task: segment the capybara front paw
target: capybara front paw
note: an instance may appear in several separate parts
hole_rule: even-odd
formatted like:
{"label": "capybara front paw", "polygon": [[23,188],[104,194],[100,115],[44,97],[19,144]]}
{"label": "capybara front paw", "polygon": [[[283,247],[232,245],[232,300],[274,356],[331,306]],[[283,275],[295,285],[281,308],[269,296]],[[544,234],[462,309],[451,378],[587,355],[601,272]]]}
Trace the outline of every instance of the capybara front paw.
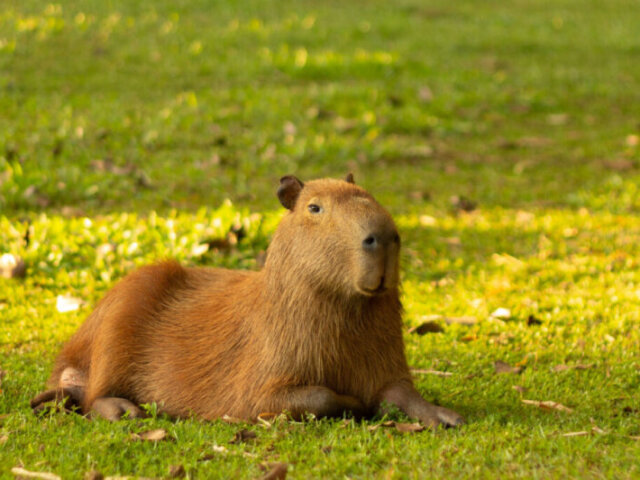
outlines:
{"label": "capybara front paw", "polygon": [[129,418],[142,418],[146,417],[144,411],[127,399],[116,397],[99,397],[91,405],[92,415],[98,415],[110,421],[118,421],[124,417]]}
{"label": "capybara front paw", "polygon": [[447,427],[456,427],[461,425],[465,423],[464,418],[456,412],[452,410],[442,407],[437,407],[436,413],[437,419],[440,425]]}

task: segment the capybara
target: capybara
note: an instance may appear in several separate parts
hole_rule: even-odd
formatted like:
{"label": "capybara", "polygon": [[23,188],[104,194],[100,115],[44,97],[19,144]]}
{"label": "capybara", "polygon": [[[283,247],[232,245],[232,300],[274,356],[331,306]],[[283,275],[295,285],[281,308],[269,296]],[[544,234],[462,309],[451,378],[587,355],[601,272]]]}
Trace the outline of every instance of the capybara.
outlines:
{"label": "capybara", "polygon": [[294,176],[282,177],[277,194],[282,205],[289,210],[280,223],[269,246],[264,267],[258,272],[210,268],[186,268],[173,261],[143,267],[125,277],[110,290],[59,354],[49,382],[50,390],[39,395],[30,402],[35,411],[53,399],[76,405],[84,413],[96,413],[110,420],[144,415],[138,405],[155,402],[159,410],[175,417],[197,416],[210,420],[226,415],[253,420],[262,413],[287,412],[297,419],[309,413],[319,416],[339,416],[347,412],[367,417],[390,403],[430,427],[459,425],[464,419],[452,410],[427,403],[414,388],[404,352],[398,282],[400,239],[391,215],[368,193],[354,183],[351,173],[345,180],[321,179],[303,183]]}

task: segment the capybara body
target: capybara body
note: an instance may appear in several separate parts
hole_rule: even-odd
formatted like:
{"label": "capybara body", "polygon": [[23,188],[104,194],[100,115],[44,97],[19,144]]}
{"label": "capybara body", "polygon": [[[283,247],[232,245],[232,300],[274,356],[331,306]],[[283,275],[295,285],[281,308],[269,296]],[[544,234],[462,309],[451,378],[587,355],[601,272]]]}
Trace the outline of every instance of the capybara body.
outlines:
{"label": "capybara body", "polygon": [[430,425],[456,425],[463,420],[455,412],[426,403],[414,389],[404,353],[398,285],[399,234],[391,217],[366,191],[352,183],[351,175],[344,181],[324,179],[303,183],[294,177],[283,177],[278,193],[281,203],[290,210],[281,221],[270,244],[264,268],[256,272],[209,268],[186,268],[173,261],[145,267],[131,273],[110,290],[60,353],[49,382],[51,390],[36,397],[31,403],[37,410],[45,401],[66,396],[86,413],[93,411],[114,421],[127,411],[131,417],[143,414],[136,405],[156,402],[161,411],[177,417],[196,415],[208,420],[228,415],[251,420],[260,414],[286,411],[298,418],[307,412],[320,416],[342,415],[347,410],[359,416],[376,412],[385,400]]}

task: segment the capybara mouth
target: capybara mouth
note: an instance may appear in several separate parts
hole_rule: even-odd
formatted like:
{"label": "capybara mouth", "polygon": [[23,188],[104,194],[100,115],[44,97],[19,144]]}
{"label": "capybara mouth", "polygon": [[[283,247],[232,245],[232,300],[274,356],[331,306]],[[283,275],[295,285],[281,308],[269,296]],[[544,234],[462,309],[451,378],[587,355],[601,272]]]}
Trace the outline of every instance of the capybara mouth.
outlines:
{"label": "capybara mouth", "polygon": [[374,289],[363,287],[358,287],[359,291],[367,296],[373,296],[378,295],[383,293],[388,289],[385,285],[385,277],[383,276],[380,281],[379,286]]}

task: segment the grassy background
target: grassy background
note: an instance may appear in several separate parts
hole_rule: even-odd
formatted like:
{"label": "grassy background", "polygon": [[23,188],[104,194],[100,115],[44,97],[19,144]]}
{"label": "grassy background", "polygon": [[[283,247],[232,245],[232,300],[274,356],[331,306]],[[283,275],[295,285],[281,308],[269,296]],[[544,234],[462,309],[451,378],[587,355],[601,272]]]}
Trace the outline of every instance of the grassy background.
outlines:
{"label": "grassy background", "polygon": [[[327,1],[138,2],[81,0],[52,4],[0,0],[0,252],[23,256],[29,268],[25,280],[0,279],[0,368],[7,373],[0,387],[0,477],[17,465],[79,479],[92,468],[109,475],[166,476],[170,465],[182,464],[191,478],[259,477],[261,463],[288,462],[291,477],[594,477],[637,478],[640,428],[639,236],[640,124],[640,5],[632,0],[483,1]],[[281,174],[341,177],[348,171],[394,213],[403,236],[404,296],[407,330],[431,315],[476,316],[477,325],[445,325],[443,333],[405,336],[411,366],[448,371],[452,376],[417,375],[417,385],[427,398],[454,408],[467,417],[468,425],[458,430],[403,435],[388,429],[368,430],[372,422],[313,421],[303,424],[279,422],[270,428],[159,419],[113,424],[60,414],[37,420],[28,409],[28,399],[42,389],[56,353],[109,286],[137,265],[172,256],[187,263],[255,268],[280,215],[274,189]],[[234,248],[202,253],[201,243],[224,236],[237,223],[248,234]],[[156,443],[131,441],[131,433],[165,427],[171,439]],[[56,308],[57,295],[71,295],[85,302],[77,312],[59,313]],[[520,400],[553,400],[574,409],[572,413],[541,410]],[[259,437],[249,444],[228,444],[239,428],[253,429]],[[495,360],[524,365],[522,374],[495,374]],[[478,204],[471,213],[459,212],[450,197],[463,195]],[[506,322],[489,317],[499,307],[512,311]],[[591,367],[553,371],[556,365]],[[588,436],[562,437],[580,430]],[[527,324],[531,314],[542,324]]]}

